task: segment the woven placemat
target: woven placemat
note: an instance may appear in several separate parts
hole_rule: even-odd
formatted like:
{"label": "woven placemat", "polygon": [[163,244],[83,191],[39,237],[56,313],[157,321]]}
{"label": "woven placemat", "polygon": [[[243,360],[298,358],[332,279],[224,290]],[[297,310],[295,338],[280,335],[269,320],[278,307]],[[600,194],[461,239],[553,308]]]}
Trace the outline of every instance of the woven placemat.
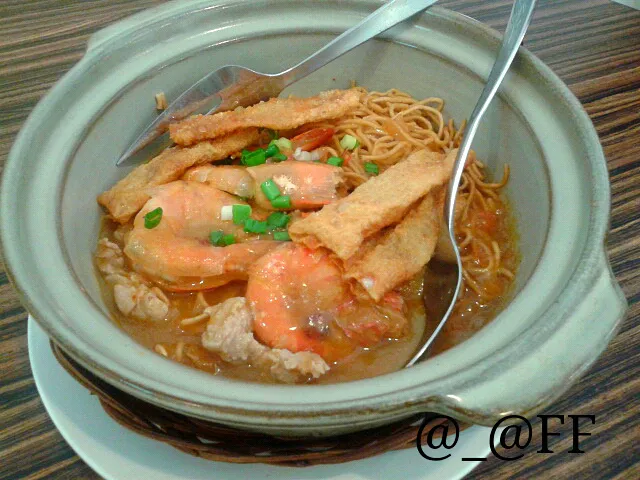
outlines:
{"label": "woven placemat", "polygon": [[[51,347],[57,360],[76,380],[98,397],[105,412],[124,427],[139,434],[168,444],[186,453],[210,460],[237,463],[261,463],[275,465],[302,467],[323,464],[341,463],[371,457],[388,451],[416,447],[416,437],[421,424],[425,419],[424,413],[389,425],[332,437],[286,438],[242,430],[180,414],[148,403],[121,391],[97,377],[72,359],[52,341]],[[429,417],[424,432],[446,421],[434,414]]]}

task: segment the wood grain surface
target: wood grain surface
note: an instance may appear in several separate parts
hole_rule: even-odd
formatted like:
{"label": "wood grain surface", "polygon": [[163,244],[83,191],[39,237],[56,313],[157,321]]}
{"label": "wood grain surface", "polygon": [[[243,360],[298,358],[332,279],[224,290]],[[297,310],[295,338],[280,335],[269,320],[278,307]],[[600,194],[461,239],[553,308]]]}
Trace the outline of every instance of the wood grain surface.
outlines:
{"label": "wood grain surface", "polygon": [[[569,426],[557,428],[561,435],[550,439],[551,454],[540,454],[540,424],[534,423],[533,441],[519,461],[507,462],[491,457],[469,476],[478,479],[523,479],[540,478],[623,479],[640,478],[640,238],[640,90],[640,12],[607,0],[541,0],[524,43],[563,79],[580,100],[597,128],[607,157],[612,187],[612,213],[608,249],[613,269],[631,306],[619,334],[588,373],[544,413],[551,414],[593,414],[597,423],[581,427],[592,436],[580,438],[584,454],[567,454],[573,442]],[[97,30],[138,11],[162,3],[157,0],[1,0],[0,5],[0,164],[2,168],[15,136],[32,108],[54,83],[82,57],[88,37]],[[68,446],[51,422],[40,401],[29,366],[27,346],[27,316],[4,272],[0,269],[0,479],[73,478],[99,478]],[[466,14],[502,31],[509,15],[512,0],[442,0],[441,5]]]}

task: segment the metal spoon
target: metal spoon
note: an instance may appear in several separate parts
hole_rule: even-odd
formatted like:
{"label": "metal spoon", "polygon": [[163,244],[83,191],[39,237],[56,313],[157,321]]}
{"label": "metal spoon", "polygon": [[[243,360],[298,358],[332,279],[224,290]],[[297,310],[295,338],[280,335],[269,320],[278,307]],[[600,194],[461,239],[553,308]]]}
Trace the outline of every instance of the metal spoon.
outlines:
{"label": "metal spoon", "polygon": [[[138,137],[118,160],[115,165],[121,165],[141,149],[149,145],[165,133],[170,123],[180,120],[195,113],[212,113],[231,109],[241,106],[248,106],[279,95],[284,88],[301,79],[368,40],[428,8],[438,0],[392,0],[379,8],[353,27],[298,64],[280,73],[274,74],[263,74],[244,67],[233,65],[223,66],[208,74],[173,101]],[[165,145],[154,145],[165,147],[168,139],[164,139]]]}
{"label": "metal spoon", "polygon": [[456,279],[455,288],[443,288],[452,296],[443,295],[443,305],[448,304],[446,311],[437,327],[405,367],[410,367],[421,358],[441,331],[453,310],[462,286],[462,264],[459,250],[456,243],[454,229],[456,196],[463,172],[466,160],[480,121],[503,80],[522,41],[530,21],[537,0],[515,0],[498,55],[484,88],[467,124],[466,130],[454,164],[452,176],[449,182],[445,202],[445,220],[453,250],[455,253],[457,265],[457,274],[451,277]]}

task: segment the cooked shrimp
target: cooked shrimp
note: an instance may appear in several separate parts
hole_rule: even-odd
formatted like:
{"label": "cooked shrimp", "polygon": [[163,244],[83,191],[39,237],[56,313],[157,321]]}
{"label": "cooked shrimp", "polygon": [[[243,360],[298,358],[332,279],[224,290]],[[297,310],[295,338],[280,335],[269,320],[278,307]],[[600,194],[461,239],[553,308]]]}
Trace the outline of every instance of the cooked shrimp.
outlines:
{"label": "cooked shrimp", "polygon": [[[207,185],[195,182],[177,181],[152,189],[149,193],[151,197],[135,218],[133,230],[127,235],[124,252],[130,259],[134,269],[147,275],[155,282],[169,290],[177,291],[210,289],[236,279],[245,279],[250,264],[280,243],[267,240],[250,240],[242,227],[221,219],[221,208],[226,205],[243,204],[237,198]],[[211,245],[208,240],[210,231],[221,230],[228,234],[233,234],[239,243],[221,247]],[[153,229],[145,229],[145,215],[159,207],[163,209],[160,223]]]}
{"label": "cooked shrimp", "polygon": [[372,302],[364,302],[354,296],[348,282],[344,280],[339,264],[324,250],[313,250],[294,244],[285,244],[262,257],[251,267],[246,296],[254,315],[254,333],[260,341],[273,348],[283,348],[293,352],[312,351],[323,357],[328,362],[333,362],[347,356],[357,348],[358,344],[371,345],[386,337],[404,334],[404,328],[395,328],[389,317]]}
{"label": "cooked shrimp", "polygon": [[271,179],[279,186],[282,195],[290,195],[293,209],[311,209],[318,208],[337,200],[342,197],[339,187],[343,181],[342,170],[335,166],[319,163],[296,161],[286,161],[281,163],[265,164],[246,169],[253,178],[257,187],[254,198],[256,203],[261,207],[267,209],[274,208],[259,187],[264,181]]}
{"label": "cooked shrimp", "polygon": [[275,209],[259,187],[265,181],[271,179],[278,185],[282,195],[289,195],[291,199],[292,209],[315,209],[339,199],[344,193],[338,189],[343,182],[342,172],[340,168],[326,164],[297,161],[287,161],[279,163],[265,164],[253,167],[229,166],[203,166],[191,169],[184,175],[183,179],[193,181],[201,182],[241,197],[253,198],[258,207],[267,210]]}
{"label": "cooked shrimp", "polygon": [[220,166],[205,165],[189,169],[183,177],[183,180],[205,183],[221,190],[241,197],[248,198],[253,197],[255,192],[255,182],[245,167],[228,165]]}

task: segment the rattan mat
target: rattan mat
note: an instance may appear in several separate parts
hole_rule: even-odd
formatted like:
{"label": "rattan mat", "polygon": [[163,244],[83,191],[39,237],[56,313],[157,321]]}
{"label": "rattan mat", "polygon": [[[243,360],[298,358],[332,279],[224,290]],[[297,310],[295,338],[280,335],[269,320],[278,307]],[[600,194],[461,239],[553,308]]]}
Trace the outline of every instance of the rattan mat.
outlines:
{"label": "rattan mat", "polygon": [[53,353],[62,366],[78,381],[98,397],[105,412],[124,427],[139,434],[168,444],[186,453],[210,460],[237,463],[262,463],[276,465],[302,467],[315,465],[340,463],[367,458],[392,450],[416,448],[416,436],[423,420],[428,423],[423,433],[446,420],[434,415],[427,418],[422,414],[387,425],[357,432],[328,437],[286,438],[238,429],[184,415],[150,404],[119,390],[96,376],[73,360],[55,344],[51,342]]}

